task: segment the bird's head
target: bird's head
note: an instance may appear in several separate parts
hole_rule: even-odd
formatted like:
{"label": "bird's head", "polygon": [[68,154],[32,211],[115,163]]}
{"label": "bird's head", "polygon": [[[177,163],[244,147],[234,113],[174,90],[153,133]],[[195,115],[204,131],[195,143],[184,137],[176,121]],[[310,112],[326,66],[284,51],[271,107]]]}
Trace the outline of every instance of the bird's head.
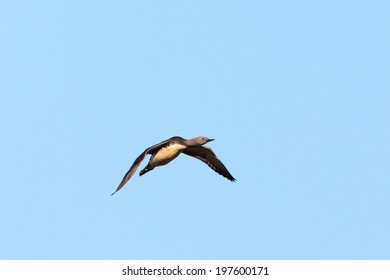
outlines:
{"label": "bird's head", "polygon": [[212,141],[216,140],[215,139],[211,139],[204,136],[200,136],[196,138],[196,144],[200,146]]}

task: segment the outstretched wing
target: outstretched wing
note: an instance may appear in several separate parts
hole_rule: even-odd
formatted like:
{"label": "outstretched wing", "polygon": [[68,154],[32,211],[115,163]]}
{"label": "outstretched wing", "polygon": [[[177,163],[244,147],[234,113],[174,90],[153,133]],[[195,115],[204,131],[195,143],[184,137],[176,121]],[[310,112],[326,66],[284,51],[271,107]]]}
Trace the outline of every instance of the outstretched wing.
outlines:
{"label": "outstretched wing", "polygon": [[141,163],[147,155],[148,154],[152,154],[157,150],[165,146],[169,143],[169,140],[166,140],[162,142],[148,148],[142,153],[138,156],[130,168],[124,176],[122,180],[115,191],[110,195],[113,195],[121,189],[133,175],[134,174]]}
{"label": "outstretched wing", "polygon": [[219,174],[231,181],[235,181],[236,180],[230,173],[224,165],[218,158],[210,148],[206,146],[191,146],[193,147],[188,147],[186,148],[182,151],[183,153],[196,158],[207,164],[209,167]]}

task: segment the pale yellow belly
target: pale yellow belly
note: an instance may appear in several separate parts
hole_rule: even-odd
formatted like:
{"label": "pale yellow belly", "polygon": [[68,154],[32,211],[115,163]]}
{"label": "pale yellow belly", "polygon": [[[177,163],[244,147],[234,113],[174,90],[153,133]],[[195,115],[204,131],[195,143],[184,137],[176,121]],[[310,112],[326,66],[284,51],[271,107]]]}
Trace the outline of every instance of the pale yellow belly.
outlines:
{"label": "pale yellow belly", "polygon": [[150,158],[149,164],[153,167],[164,165],[168,163],[177,157],[185,147],[185,146],[177,144],[173,144],[173,145],[168,146],[161,149],[154,155]]}

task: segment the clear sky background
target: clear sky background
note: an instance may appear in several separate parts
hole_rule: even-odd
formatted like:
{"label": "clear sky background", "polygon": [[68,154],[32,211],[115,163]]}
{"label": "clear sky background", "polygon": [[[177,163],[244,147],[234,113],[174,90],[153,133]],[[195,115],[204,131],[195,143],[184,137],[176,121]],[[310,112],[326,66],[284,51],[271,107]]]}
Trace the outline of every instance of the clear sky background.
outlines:
{"label": "clear sky background", "polygon": [[[2,1],[0,5],[0,159],[1,185],[0,208],[0,259],[390,259],[390,20],[390,1],[309,1]],[[120,192],[110,196],[134,160],[145,148],[175,135],[190,138],[201,135],[217,139],[209,144],[237,180],[233,183],[218,175],[198,160],[182,155],[170,164],[140,177],[136,174]]]}

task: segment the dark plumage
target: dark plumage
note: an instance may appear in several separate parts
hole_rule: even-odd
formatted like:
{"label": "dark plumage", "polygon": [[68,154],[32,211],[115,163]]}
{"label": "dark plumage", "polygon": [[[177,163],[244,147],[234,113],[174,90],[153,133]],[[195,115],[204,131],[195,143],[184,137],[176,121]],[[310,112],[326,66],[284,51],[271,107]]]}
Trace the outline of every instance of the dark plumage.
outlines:
{"label": "dark plumage", "polygon": [[176,136],[161,142],[148,148],[138,156],[128,171],[125,175],[115,191],[112,195],[121,189],[133,175],[141,163],[148,154],[152,155],[147,165],[139,174],[140,176],[154,169],[155,167],[167,164],[174,159],[181,153],[194,157],[205,163],[216,172],[231,181],[235,181],[236,180],[230,173],[221,161],[217,157],[213,151],[208,147],[202,145],[214,140],[206,137],[198,137],[190,139],[186,139]]}

